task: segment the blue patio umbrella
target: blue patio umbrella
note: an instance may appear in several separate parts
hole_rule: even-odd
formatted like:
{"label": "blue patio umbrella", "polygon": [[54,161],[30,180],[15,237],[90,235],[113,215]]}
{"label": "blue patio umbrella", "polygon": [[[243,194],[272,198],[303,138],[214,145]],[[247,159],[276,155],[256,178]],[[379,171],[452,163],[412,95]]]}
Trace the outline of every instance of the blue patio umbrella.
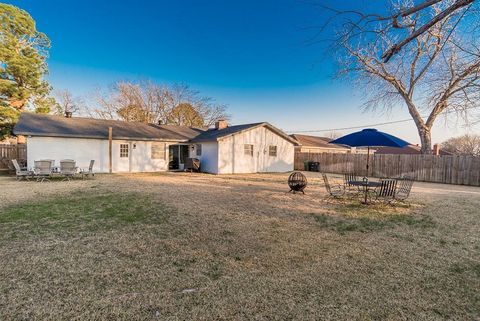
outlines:
{"label": "blue patio umbrella", "polygon": [[346,145],[352,147],[367,147],[367,175],[368,177],[370,147],[397,147],[401,148],[411,144],[399,138],[389,134],[379,131],[376,129],[363,129],[363,130],[343,136],[330,142],[331,144],[335,144]]}

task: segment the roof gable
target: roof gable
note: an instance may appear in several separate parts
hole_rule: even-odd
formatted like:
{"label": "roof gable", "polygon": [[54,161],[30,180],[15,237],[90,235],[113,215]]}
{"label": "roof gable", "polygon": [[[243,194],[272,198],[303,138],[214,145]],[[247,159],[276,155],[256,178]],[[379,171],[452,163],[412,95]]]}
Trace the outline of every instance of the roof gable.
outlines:
{"label": "roof gable", "polygon": [[226,128],[222,129],[218,129],[212,128],[205,131],[201,133],[191,141],[198,142],[217,141],[221,139],[250,130],[260,127],[265,127],[281,137],[295,145],[298,145],[297,141],[279,129],[270,124],[266,122],[259,123],[255,123],[239,125],[230,126]]}

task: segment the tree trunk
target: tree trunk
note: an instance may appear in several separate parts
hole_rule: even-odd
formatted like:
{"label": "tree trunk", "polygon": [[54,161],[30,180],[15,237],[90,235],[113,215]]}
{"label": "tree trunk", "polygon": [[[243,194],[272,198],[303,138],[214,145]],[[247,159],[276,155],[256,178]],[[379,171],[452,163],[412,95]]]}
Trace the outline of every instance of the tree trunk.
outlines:
{"label": "tree trunk", "polygon": [[424,154],[432,154],[432,147],[431,130],[428,128],[423,127],[418,129],[419,134],[421,142],[421,153]]}

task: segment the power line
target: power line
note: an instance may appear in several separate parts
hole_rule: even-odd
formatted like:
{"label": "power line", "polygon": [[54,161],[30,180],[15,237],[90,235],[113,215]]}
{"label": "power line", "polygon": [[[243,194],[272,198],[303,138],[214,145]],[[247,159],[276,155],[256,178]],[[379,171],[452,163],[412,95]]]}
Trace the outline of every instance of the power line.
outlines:
{"label": "power line", "polygon": [[345,130],[358,129],[367,127],[371,127],[380,126],[404,122],[413,121],[413,119],[402,119],[404,120],[399,120],[387,122],[378,123],[374,124],[363,125],[350,127],[336,128],[326,129],[308,130],[292,131],[288,131],[286,132],[293,133],[300,133],[319,132],[323,132],[338,131]]}
{"label": "power line", "polygon": [[[358,129],[372,127],[388,125],[392,124],[408,122],[413,121],[413,120],[414,119],[411,118],[407,119],[385,122],[356,126],[340,128],[321,129],[309,130],[296,130],[298,131],[290,130],[285,131],[288,133],[304,133],[327,132],[338,131],[347,130]],[[450,110],[446,110],[442,112],[438,115],[444,114],[447,114],[453,112]],[[480,108],[480,106],[472,106],[464,109],[473,109]],[[430,115],[423,115],[420,117],[425,118],[429,116]]]}

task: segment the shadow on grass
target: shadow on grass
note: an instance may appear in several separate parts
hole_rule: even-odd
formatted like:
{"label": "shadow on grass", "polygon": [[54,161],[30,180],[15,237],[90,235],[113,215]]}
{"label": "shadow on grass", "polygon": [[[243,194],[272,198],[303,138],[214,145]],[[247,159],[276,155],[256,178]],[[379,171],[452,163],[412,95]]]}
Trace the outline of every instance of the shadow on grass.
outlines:
{"label": "shadow on grass", "polygon": [[400,225],[405,225],[417,228],[434,228],[436,224],[431,217],[426,215],[415,212],[411,212],[412,207],[410,205],[400,204],[393,206],[386,204],[373,204],[367,206],[354,202],[337,205],[332,215],[326,214],[313,214],[314,219],[321,227],[331,229],[343,234],[350,232],[368,232],[391,228]]}

